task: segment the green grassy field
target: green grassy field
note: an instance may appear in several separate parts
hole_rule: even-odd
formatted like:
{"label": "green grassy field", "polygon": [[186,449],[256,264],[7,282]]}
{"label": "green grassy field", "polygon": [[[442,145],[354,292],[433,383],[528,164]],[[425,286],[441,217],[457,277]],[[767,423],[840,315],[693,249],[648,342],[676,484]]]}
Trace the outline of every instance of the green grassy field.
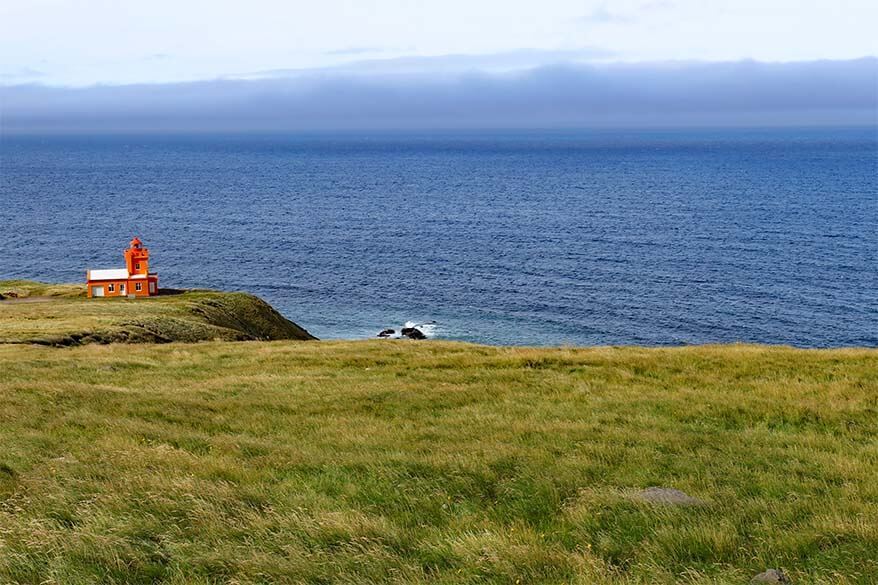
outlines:
{"label": "green grassy field", "polygon": [[[782,567],[796,583],[878,583],[878,353],[874,350],[809,351],[749,346],[674,348],[516,349],[433,342],[284,342],[94,345],[66,348],[0,344],[0,583],[744,583],[767,567]],[[650,485],[676,488],[704,501],[703,505],[680,507],[643,502],[636,495]]]}
{"label": "green grassy field", "polygon": [[167,291],[162,296],[132,300],[123,298],[87,299],[85,285],[59,285],[20,280],[0,280],[0,343],[32,343],[61,346],[91,343],[136,342],[157,343],[177,341],[192,342],[210,340],[240,341],[247,340],[311,339],[307,331],[286,319],[261,299],[245,293],[229,293],[205,290],[183,291]]}

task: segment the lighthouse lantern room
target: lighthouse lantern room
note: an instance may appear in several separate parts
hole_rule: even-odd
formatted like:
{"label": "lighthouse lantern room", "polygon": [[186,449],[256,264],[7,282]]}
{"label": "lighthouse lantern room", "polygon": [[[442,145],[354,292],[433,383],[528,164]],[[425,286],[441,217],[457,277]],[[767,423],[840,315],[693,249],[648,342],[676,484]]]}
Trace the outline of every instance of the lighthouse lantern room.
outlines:
{"label": "lighthouse lantern room", "polygon": [[156,273],[149,272],[149,251],[143,245],[139,238],[133,237],[128,248],[124,252],[126,267],[119,269],[109,269],[87,270],[87,293],[89,298],[98,297],[146,297],[158,294],[158,277]]}

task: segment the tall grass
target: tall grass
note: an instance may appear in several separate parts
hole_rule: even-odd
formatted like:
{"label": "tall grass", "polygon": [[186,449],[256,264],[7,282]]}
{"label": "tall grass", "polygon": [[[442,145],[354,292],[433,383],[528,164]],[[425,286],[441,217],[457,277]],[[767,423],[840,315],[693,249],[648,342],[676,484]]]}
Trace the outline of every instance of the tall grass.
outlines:
{"label": "tall grass", "polygon": [[[741,583],[768,567],[782,567],[798,583],[876,583],[878,570],[878,352],[872,350],[813,351],[747,346],[677,348],[511,349],[451,343],[377,342],[271,342],[88,346],[62,349],[17,345],[0,348],[0,583]],[[646,503],[635,496],[646,486],[676,487],[705,502],[702,506],[677,507]]]}

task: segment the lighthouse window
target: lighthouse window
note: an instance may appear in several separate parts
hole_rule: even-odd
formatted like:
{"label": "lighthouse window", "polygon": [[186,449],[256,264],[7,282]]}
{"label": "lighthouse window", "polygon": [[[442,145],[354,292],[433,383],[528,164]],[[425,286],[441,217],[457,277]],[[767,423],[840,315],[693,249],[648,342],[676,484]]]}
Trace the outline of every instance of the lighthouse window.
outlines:
{"label": "lighthouse window", "polygon": [[137,291],[141,291],[142,289],[142,283],[135,283],[135,290]]}
{"label": "lighthouse window", "polygon": [[115,290],[115,284],[111,283],[107,286],[108,293],[109,292],[114,292]]}
{"label": "lighthouse window", "polygon": [[135,270],[140,270],[140,263],[136,263],[135,266]]}

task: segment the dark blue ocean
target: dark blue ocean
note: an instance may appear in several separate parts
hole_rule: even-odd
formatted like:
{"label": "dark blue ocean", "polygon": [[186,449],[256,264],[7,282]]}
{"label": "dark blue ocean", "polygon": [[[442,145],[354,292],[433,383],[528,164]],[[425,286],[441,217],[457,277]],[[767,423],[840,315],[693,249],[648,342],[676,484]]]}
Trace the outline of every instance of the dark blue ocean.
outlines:
{"label": "dark blue ocean", "polygon": [[147,243],[162,286],[252,291],[321,338],[363,338],[407,322],[435,322],[436,337],[496,344],[686,344],[741,341],[804,346],[878,346],[878,140],[875,129],[404,133],[279,136],[223,136],[1,137],[0,142],[0,278],[18,277],[61,282],[83,281],[86,269],[122,266],[122,251],[135,233]]}

